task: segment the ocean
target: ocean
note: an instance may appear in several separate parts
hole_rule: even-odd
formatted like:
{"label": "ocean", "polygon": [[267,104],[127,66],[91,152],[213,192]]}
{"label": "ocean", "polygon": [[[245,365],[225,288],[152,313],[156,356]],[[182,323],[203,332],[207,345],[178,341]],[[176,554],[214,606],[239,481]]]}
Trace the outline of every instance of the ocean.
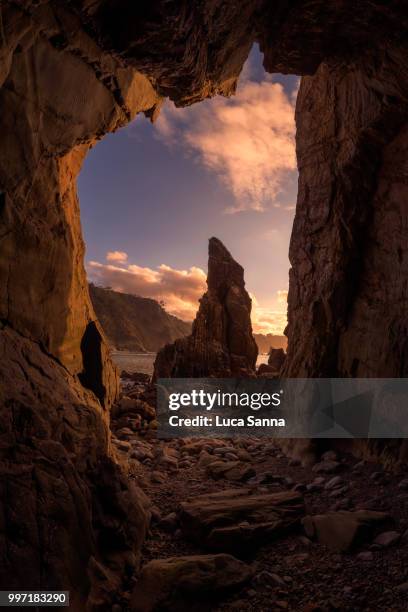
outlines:
{"label": "ocean", "polygon": [[[153,372],[153,366],[156,355],[155,353],[138,353],[122,351],[112,351],[112,359],[118,367],[120,371],[125,370],[130,373],[139,372],[151,375]],[[257,361],[257,366],[263,363],[267,363],[268,358],[268,354],[259,354]]]}

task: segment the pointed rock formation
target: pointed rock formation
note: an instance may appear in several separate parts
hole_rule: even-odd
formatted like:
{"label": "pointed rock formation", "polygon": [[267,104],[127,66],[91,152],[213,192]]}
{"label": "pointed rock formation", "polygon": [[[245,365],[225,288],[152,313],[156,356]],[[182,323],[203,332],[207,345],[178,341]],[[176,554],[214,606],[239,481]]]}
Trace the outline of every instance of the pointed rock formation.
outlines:
{"label": "pointed rock formation", "polygon": [[209,242],[209,252],[207,286],[207,291],[200,300],[200,306],[193,325],[192,334],[167,345],[158,353],[155,363],[154,378],[181,377],[224,377],[254,375],[258,349],[252,334],[251,317],[251,300],[245,288],[243,267],[236,262],[219,239],[212,237]]}

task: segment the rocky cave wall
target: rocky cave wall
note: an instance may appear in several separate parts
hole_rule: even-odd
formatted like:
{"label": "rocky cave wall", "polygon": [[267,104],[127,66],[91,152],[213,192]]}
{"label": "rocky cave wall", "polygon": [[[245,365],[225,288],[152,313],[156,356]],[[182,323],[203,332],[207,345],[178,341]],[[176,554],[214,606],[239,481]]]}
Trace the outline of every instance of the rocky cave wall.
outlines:
{"label": "rocky cave wall", "polygon": [[296,112],[299,183],[297,209],[290,246],[291,263],[288,320],[288,356],[285,376],[404,377],[408,375],[407,254],[407,143],[408,95],[407,46],[390,45],[385,49],[370,50],[349,62],[335,61],[321,65],[314,76],[303,78],[299,93]]}
{"label": "rocky cave wall", "polygon": [[406,154],[406,10],[402,1],[325,2],[317,0],[267,2],[248,0],[238,3],[227,0],[133,2],[128,0],[3,0],[0,4],[0,358],[1,445],[0,530],[1,582],[8,587],[71,589],[72,609],[108,609],[108,584],[119,586],[135,569],[148,519],[147,501],[126,477],[126,466],[118,466],[109,445],[109,407],[117,393],[117,376],[90,303],[85,278],[76,179],[86,152],[105,133],[119,128],[140,112],[154,118],[164,95],[183,106],[218,93],[230,95],[253,42],[259,40],[268,71],[307,75],[302,81],[297,107],[300,188],[291,248],[287,375],[401,375],[406,373]]}

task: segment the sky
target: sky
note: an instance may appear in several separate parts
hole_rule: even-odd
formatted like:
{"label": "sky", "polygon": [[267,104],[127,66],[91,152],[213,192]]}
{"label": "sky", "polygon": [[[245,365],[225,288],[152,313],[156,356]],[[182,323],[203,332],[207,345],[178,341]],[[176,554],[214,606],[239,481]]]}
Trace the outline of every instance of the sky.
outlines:
{"label": "sky", "polygon": [[164,301],[166,310],[185,320],[192,320],[206,285],[208,238],[217,236],[245,270],[246,286],[253,300],[252,322],[255,332],[282,333],[286,323],[286,302],[289,264],[288,251],[297,193],[294,108],[298,84],[298,77],[266,74],[263,69],[261,52],[254,46],[240,76],[236,95],[230,98],[218,97],[178,110],[167,101],[154,125],[141,114],[126,127],[104,137],[88,154],[78,180],[82,222],[86,246],[85,262],[89,280],[103,286]]}

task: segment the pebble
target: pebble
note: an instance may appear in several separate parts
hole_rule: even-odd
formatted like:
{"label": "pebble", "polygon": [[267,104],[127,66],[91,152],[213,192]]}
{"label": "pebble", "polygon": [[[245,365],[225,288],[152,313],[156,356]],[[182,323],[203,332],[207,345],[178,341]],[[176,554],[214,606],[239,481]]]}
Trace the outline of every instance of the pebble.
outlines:
{"label": "pebble", "polygon": [[324,477],[320,476],[318,477],[317,477],[313,480],[313,484],[322,485],[325,483],[326,479]]}
{"label": "pebble", "polygon": [[305,536],[302,535],[298,537],[298,541],[304,546],[306,547],[310,547],[312,543],[310,539]]}
{"label": "pebble", "polygon": [[314,465],[312,469],[313,472],[318,474],[323,473],[329,474],[337,471],[340,469],[341,465],[339,462],[335,461],[324,461]]}
{"label": "pebble", "polygon": [[306,485],[306,489],[309,493],[321,491],[322,490],[322,486],[314,483],[309,483],[311,484]]}
{"label": "pebble", "polygon": [[324,461],[337,461],[338,459],[338,455],[336,451],[332,450],[324,452],[321,458],[323,462]]}
{"label": "pebble", "polygon": [[289,466],[295,467],[293,466],[299,466],[301,463],[299,459],[291,459],[289,462]]}
{"label": "pebble", "polygon": [[387,531],[389,532],[384,532],[378,535],[374,540],[373,544],[385,548],[389,547],[397,543],[401,539],[401,534],[395,531]]}
{"label": "pebble", "polygon": [[268,576],[269,581],[279,586],[286,586],[285,583],[284,579],[279,576],[279,575],[275,573],[270,573],[266,572],[264,573],[269,575]]}
{"label": "pebble", "polygon": [[159,526],[163,529],[169,532],[173,532],[177,528],[178,522],[178,518],[176,513],[175,512],[171,512],[161,519]]}
{"label": "pebble", "polygon": [[259,446],[257,445],[252,445],[247,448],[247,449],[249,453],[253,453],[258,451],[259,450]]}
{"label": "pebble", "polygon": [[231,452],[227,452],[229,453],[225,453],[225,458],[232,461],[238,460],[238,456],[235,453]]}
{"label": "pebble", "polygon": [[252,461],[252,456],[244,449],[236,449],[235,452],[239,460],[244,461]]}
{"label": "pebble", "polygon": [[207,466],[216,460],[216,458],[211,454],[209,454],[206,450],[202,450],[199,456],[198,465],[201,467],[205,467]]}
{"label": "pebble", "polygon": [[333,489],[343,483],[343,479],[339,476],[334,476],[326,483],[324,488],[327,490]]}
{"label": "pebble", "polygon": [[131,454],[131,458],[136,459],[140,461],[145,461],[143,460],[148,459],[152,460],[154,456],[150,453],[139,449],[134,449]]}
{"label": "pebble", "polygon": [[357,556],[357,559],[363,561],[371,561],[374,559],[374,555],[373,552],[369,551],[362,551],[364,552],[360,552]]}
{"label": "pebble", "polygon": [[127,439],[135,434],[134,433],[130,428],[125,427],[121,429],[120,428],[117,432],[116,430],[116,436],[120,439]]}
{"label": "pebble", "polygon": [[161,519],[161,513],[158,507],[156,506],[152,506],[150,509],[152,521],[155,522],[159,522]]}
{"label": "pebble", "polygon": [[345,485],[345,486],[338,488],[335,489],[330,492],[329,497],[333,498],[337,497],[341,497],[342,495],[348,491],[348,485]]}
{"label": "pebble", "polygon": [[235,452],[235,448],[233,447],[218,447],[213,449],[213,454],[218,455],[224,455],[227,453],[233,453]]}
{"label": "pebble", "polygon": [[342,500],[338,500],[333,506],[331,509],[334,511],[342,510],[350,508],[352,506],[352,502],[350,498],[343,498]]}
{"label": "pebble", "polygon": [[166,479],[164,474],[158,471],[152,471],[151,476],[151,482],[154,483],[160,484],[164,482]]}

